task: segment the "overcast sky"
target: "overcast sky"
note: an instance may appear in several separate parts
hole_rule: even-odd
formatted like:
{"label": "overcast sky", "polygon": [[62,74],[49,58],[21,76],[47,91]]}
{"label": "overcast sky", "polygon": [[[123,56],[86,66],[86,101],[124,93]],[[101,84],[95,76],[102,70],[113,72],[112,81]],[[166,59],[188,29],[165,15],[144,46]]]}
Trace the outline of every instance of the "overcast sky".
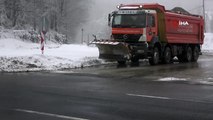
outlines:
{"label": "overcast sky", "polygon": [[[102,8],[101,11],[106,10],[111,10],[115,9],[116,6],[122,3],[122,4],[131,3],[158,3],[164,5],[166,9],[171,9],[175,7],[182,7],[190,12],[195,13],[202,11],[202,6],[203,0],[94,0],[96,5],[97,5]],[[206,9],[212,9],[213,1],[213,0],[205,0]]]}
{"label": "overcast sky", "polygon": [[[164,5],[166,10],[170,10],[175,7],[181,7],[188,11],[189,12],[193,14],[196,14],[203,15],[203,0],[92,0],[93,4],[89,10],[90,12],[88,16],[89,19],[95,19],[93,18],[99,19],[100,17],[107,16],[107,14],[113,12],[111,11],[117,10],[116,7],[116,6],[120,4],[137,3],[158,3],[162,5]],[[213,10],[212,6],[213,4],[213,0],[205,0],[206,10],[212,9]]]}

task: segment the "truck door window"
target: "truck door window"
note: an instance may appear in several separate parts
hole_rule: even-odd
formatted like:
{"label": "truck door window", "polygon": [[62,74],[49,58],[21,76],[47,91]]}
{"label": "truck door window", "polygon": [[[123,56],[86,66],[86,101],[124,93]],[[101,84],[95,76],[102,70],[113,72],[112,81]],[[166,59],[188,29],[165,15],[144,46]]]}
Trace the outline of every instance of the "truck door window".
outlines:
{"label": "truck door window", "polygon": [[150,27],[155,27],[155,19],[154,15],[150,15],[150,14],[146,17],[148,17],[147,20],[147,25]]}
{"label": "truck door window", "polygon": [[121,22],[121,15],[117,15],[114,20],[114,24],[117,25],[119,25]]}

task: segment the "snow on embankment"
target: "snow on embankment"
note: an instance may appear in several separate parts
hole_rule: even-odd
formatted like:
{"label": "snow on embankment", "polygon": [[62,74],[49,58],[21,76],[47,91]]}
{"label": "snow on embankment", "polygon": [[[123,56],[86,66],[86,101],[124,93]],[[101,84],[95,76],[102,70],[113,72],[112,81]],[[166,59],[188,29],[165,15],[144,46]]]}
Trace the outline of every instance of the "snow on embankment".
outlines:
{"label": "snow on embankment", "polygon": [[26,71],[30,71],[51,70],[57,70],[62,69],[79,67],[84,66],[88,66],[98,64],[103,61],[98,59],[98,49],[95,47],[89,47],[85,45],[62,45],[50,44],[46,44],[45,47],[44,55],[41,54],[40,48],[40,44],[24,42],[20,40],[9,38],[11,39],[0,39],[0,71],[11,72]]}

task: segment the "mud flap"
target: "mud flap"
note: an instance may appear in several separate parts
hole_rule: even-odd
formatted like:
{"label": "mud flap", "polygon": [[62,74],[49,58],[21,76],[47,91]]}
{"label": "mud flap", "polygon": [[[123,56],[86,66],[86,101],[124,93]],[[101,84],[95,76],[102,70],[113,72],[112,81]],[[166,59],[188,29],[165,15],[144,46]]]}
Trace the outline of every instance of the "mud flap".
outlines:
{"label": "mud flap", "polygon": [[128,47],[128,44],[120,42],[105,42],[97,41],[93,41],[92,44],[94,44],[98,47],[99,51],[99,58],[103,59],[114,60],[119,61],[126,60],[130,59],[131,56],[130,51]]}

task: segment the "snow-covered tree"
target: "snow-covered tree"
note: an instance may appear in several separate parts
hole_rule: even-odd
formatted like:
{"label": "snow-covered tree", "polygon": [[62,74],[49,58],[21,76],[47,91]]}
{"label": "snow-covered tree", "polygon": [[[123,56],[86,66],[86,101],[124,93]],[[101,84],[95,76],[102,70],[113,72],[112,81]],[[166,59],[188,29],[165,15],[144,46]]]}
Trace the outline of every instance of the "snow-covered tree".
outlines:
{"label": "snow-covered tree", "polygon": [[67,37],[71,37],[74,38],[76,34],[76,30],[80,24],[82,24],[86,19],[85,15],[89,14],[88,13],[88,8],[91,2],[88,0],[82,0],[84,1],[78,0],[0,0],[0,26],[7,27],[5,28],[22,29],[32,29],[32,28],[37,31],[39,31],[44,27],[43,22],[44,17],[46,21],[47,22],[45,26],[47,30],[58,31],[56,32],[62,33],[67,35]]}
{"label": "snow-covered tree", "polygon": [[0,1],[0,26],[6,26],[4,27],[8,26],[8,19],[6,15],[6,11],[4,3],[4,1]]}

